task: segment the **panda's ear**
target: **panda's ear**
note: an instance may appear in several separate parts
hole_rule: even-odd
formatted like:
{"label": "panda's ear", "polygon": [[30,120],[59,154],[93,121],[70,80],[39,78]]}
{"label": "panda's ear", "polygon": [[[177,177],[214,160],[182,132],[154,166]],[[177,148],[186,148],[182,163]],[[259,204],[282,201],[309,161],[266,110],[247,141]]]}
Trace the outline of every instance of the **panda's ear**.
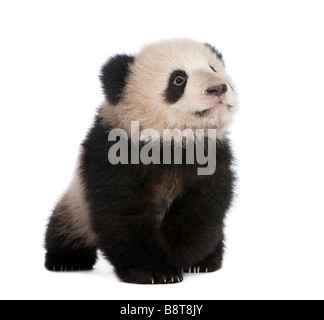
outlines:
{"label": "panda's ear", "polygon": [[208,43],[204,43],[204,45],[208,47],[217,57],[223,64],[225,67],[225,64],[222,53],[212,45]]}
{"label": "panda's ear", "polygon": [[109,103],[115,106],[119,103],[122,97],[130,71],[131,64],[134,62],[134,57],[129,55],[124,54],[122,55],[116,55],[111,58],[102,66],[100,74],[100,78],[105,96]]}

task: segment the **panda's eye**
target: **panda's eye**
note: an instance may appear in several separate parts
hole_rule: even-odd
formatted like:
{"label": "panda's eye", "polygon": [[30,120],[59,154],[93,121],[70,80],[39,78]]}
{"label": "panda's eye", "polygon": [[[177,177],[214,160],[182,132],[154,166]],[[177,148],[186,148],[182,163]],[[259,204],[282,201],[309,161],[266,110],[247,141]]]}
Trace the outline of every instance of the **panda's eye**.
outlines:
{"label": "panda's eye", "polygon": [[186,80],[185,77],[181,76],[177,76],[173,82],[174,85],[179,86],[183,85],[184,84]]}
{"label": "panda's eye", "polygon": [[217,72],[211,65],[210,67],[216,74]]}

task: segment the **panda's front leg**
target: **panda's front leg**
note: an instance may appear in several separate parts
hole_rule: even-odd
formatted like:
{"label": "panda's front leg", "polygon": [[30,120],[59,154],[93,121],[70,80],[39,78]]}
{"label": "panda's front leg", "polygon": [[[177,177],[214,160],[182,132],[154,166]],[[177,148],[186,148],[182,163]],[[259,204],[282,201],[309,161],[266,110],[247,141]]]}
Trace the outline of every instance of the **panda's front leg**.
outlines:
{"label": "panda's front leg", "polygon": [[121,280],[128,283],[147,284],[158,284],[177,283],[183,281],[183,274],[180,268],[171,263],[164,240],[160,231],[158,221],[152,212],[133,212],[129,203],[119,207],[118,214],[111,213],[97,218],[97,223],[95,220],[99,243],[99,248],[113,265],[117,274]]}
{"label": "panda's front leg", "polygon": [[217,271],[221,269],[223,260],[224,246],[223,241],[220,241],[218,245],[216,247],[212,254],[209,255],[200,261],[191,265],[185,269],[184,270],[185,273],[208,273]]}
{"label": "panda's front leg", "polygon": [[172,253],[172,259],[176,265],[179,265],[186,272],[198,273],[199,272],[212,272],[220,269],[222,265],[224,246],[223,242],[224,238],[223,228],[224,224],[223,222],[227,206],[227,204],[221,204],[212,192],[212,189],[200,185],[187,192],[180,198],[175,201],[165,218],[163,224],[163,232],[168,244],[169,252]]}

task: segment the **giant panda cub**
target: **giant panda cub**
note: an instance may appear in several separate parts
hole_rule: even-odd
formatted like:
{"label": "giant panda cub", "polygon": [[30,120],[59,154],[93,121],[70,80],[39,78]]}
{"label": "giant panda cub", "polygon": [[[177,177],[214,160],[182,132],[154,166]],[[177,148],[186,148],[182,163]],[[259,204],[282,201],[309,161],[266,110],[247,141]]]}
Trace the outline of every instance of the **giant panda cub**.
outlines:
{"label": "giant panda cub", "polygon": [[[176,283],[183,281],[183,273],[207,273],[221,269],[224,250],[224,218],[231,204],[235,179],[232,167],[233,159],[227,131],[237,107],[237,95],[232,82],[225,70],[222,54],[211,45],[189,40],[164,40],[147,46],[135,55],[117,55],[109,59],[102,68],[100,78],[106,99],[99,109],[93,125],[81,147],[77,168],[71,184],[55,208],[49,222],[45,240],[46,256],[45,267],[51,271],[72,271],[92,269],[96,262],[98,249],[112,263],[119,278],[127,283],[150,284]],[[209,141],[215,148],[213,155],[216,166],[210,174],[199,174],[200,164],[195,156],[192,161],[185,161],[188,156],[186,140],[195,139],[199,141],[192,150],[198,150],[199,142],[205,156],[208,152]],[[140,152],[149,144],[153,145],[159,142],[161,162],[144,163],[139,156],[132,158],[135,151]],[[163,162],[163,145],[167,139],[172,148],[172,157],[176,152],[176,146],[181,147],[182,161]],[[116,152],[116,158],[126,153],[126,159],[118,163],[109,161],[109,151],[122,141],[126,143],[126,151],[121,149]],[[175,134],[165,138],[163,134],[166,129],[179,132],[192,129],[193,136],[183,136],[182,143]],[[139,136],[148,130],[159,134],[159,138],[147,136],[136,143],[134,136]],[[117,129],[125,134],[111,140],[108,135]],[[208,137],[207,132],[217,132],[214,137]],[[136,135],[132,130],[135,123],[137,128]],[[153,148],[148,154],[152,157]]]}

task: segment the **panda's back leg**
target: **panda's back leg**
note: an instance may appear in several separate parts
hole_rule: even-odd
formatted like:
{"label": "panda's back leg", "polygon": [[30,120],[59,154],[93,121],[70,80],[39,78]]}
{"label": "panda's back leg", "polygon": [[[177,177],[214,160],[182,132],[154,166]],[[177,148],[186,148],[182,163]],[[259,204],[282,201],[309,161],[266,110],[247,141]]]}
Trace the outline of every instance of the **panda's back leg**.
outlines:
{"label": "panda's back leg", "polygon": [[85,216],[85,211],[75,206],[69,201],[69,197],[65,196],[56,207],[50,219],[46,233],[45,244],[45,248],[47,251],[45,258],[45,267],[51,271],[68,271],[91,270],[95,264],[97,259],[97,251],[95,237],[90,228],[90,223]]}

